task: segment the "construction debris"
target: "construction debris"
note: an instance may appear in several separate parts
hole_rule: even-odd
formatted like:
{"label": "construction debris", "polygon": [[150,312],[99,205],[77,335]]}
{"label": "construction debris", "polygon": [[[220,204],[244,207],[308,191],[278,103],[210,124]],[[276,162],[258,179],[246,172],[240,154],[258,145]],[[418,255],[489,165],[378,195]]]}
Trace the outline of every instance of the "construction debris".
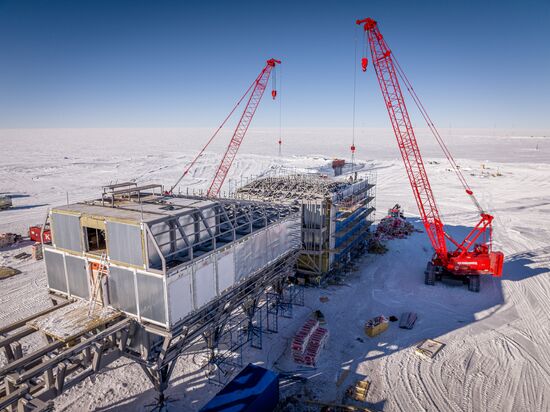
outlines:
{"label": "construction debris", "polygon": [[14,233],[1,233],[0,236],[0,248],[3,248],[11,246],[19,241],[23,238],[19,235]]}
{"label": "construction debris", "polygon": [[319,321],[314,319],[308,319],[302,327],[293,338],[291,346],[293,358],[296,363],[303,364],[309,366],[315,366],[321,350],[325,345],[329,335],[328,330],[319,326]]}
{"label": "construction debris", "polygon": [[406,237],[413,233],[414,229],[414,226],[401,217],[397,217],[387,216],[381,220],[377,226],[375,237],[381,240],[388,240],[397,238],[401,239]]}
{"label": "construction debris", "polygon": [[367,249],[369,253],[376,254],[385,254],[388,250],[388,248],[381,242],[379,238],[375,237],[372,237],[368,242]]}
{"label": "construction debris", "polygon": [[21,253],[14,255],[14,258],[19,260],[23,260],[28,258],[31,257],[31,254],[25,252],[21,252]]}
{"label": "construction debris", "polygon": [[416,349],[416,353],[422,356],[430,359],[434,358],[445,345],[444,343],[431,339],[427,339],[418,344]]}
{"label": "construction debris", "polygon": [[13,276],[21,273],[22,272],[18,270],[7,266],[0,266],[0,279],[6,279]]}
{"label": "construction debris", "polygon": [[365,332],[369,337],[373,337],[378,335],[387,330],[389,326],[389,322],[387,318],[381,315],[367,321],[365,325]]}

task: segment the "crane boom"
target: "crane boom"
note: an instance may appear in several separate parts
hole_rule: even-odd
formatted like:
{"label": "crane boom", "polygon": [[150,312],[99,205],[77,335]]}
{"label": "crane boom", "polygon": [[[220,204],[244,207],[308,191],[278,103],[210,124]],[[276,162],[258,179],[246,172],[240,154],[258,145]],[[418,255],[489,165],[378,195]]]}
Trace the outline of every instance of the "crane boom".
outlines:
{"label": "crane boom", "polygon": [[390,118],[393,130],[397,140],[399,149],[404,162],[406,171],[414,193],[419,212],[431,242],[437,254],[446,255],[447,251],[444,230],[418,145],[407,109],[392,60],[391,52],[379,31],[375,22],[371,21],[364,23],[369,25],[368,38],[373,62],[375,66],[378,80]]}
{"label": "crane boom", "polygon": [[[266,65],[258,76],[255,81],[254,86],[242,115],[236,127],[230,142],[224,154],[213,179],[207,192],[207,197],[214,197],[218,195],[225,180],[239,148],[242,142],[267,86],[270,75],[273,69],[276,65],[282,62],[273,58],[266,61]],[[275,93],[272,97],[275,98]]]}
{"label": "crane boom", "polygon": [[[465,180],[416,94],[405,77],[406,84],[428,125],[457,173],[462,184],[480,211],[481,219],[461,243],[457,242],[445,231],[430,184],[407,109],[398,76],[404,77],[400,66],[395,64],[392,53],[380,31],[376,21],[370,18],[359,20],[355,23],[361,25],[367,34],[372,60],[386,107],[417,205],[425,228],[435,252],[431,265],[454,275],[464,275],[473,276],[488,273],[498,276],[502,274],[503,253],[491,251],[492,216],[482,210]],[[368,60],[364,57],[361,62],[363,71],[366,71]],[[446,243],[447,239],[455,246],[455,250],[449,251]],[[485,241],[481,243],[475,243],[483,237]]]}

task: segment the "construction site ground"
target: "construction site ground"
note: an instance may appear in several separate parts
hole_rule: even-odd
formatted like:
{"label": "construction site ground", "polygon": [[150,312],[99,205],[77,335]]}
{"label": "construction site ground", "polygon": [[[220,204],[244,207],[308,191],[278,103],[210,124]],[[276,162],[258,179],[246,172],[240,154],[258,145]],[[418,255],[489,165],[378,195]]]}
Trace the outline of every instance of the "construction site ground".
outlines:
{"label": "construction site ground", "polygon": [[[341,285],[306,289],[304,307],[294,307],[293,319],[279,319],[279,334],[264,334],[263,350],[245,349],[243,363],[253,362],[283,372],[298,373],[306,382],[284,380],[281,395],[338,404],[344,403],[344,392],[352,385],[368,376],[371,383],[363,406],[376,410],[399,411],[421,410],[480,411],[550,410],[550,178],[549,155],[545,139],[525,137],[491,137],[500,140],[496,150],[480,159],[466,156],[475,131],[459,136],[454,132],[452,150],[481,200],[495,216],[495,246],[506,254],[503,279],[482,277],[480,293],[470,293],[464,285],[437,282],[436,286],[425,286],[423,270],[432,253],[426,234],[415,231],[409,238],[389,241],[386,255],[365,255]],[[42,223],[47,207],[64,204],[67,191],[72,202],[93,197],[101,184],[138,177],[138,182],[173,182],[179,175],[176,164],[184,164],[194,152],[194,146],[184,153],[174,152],[165,140],[143,155],[144,146],[128,149],[131,138],[112,139],[96,135],[95,141],[105,143],[110,155],[95,153],[92,148],[80,150],[89,133],[110,133],[105,131],[73,132],[72,139],[60,132],[60,139],[43,143],[45,132],[28,131],[26,135],[2,131],[8,154],[0,166],[0,192],[14,194],[14,209],[0,212],[0,231],[22,233],[32,224]],[[80,410],[125,411],[148,410],[156,394],[140,367],[124,358],[65,393],[55,401],[56,411]],[[30,252],[30,241],[0,251],[0,266],[10,266],[23,272],[0,282],[0,325],[5,325],[48,306],[43,262],[14,259],[19,252]],[[389,135],[372,140],[372,150],[360,155],[367,167],[377,169],[377,219],[396,203],[400,203],[412,223],[421,230],[410,189],[394,142]],[[236,183],[242,175],[257,175],[269,170],[324,170],[332,157],[308,155],[305,147],[288,148],[289,154],[277,157],[275,143],[272,154],[265,154],[265,135],[252,133],[229,176]],[[220,389],[205,378],[206,352],[197,344],[178,363],[167,395],[174,409],[197,410]],[[426,166],[449,232],[460,239],[469,228],[456,225],[476,222],[476,213],[445,164],[428,145]],[[289,345],[294,333],[315,310],[323,311],[331,337],[314,370],[292,363]],[[364,332],[364,322],[377,315],[400,316],[403,311],[419,314],[413,330],[399,329],[398,322],[392,322],[388,330],[371,339]],[[204,188],[220,157],[213,154],[206,156],[189,180],[190,187]],[[429,337],[446,344],[432,360],[416,354],[416,344]],[[333,132],[320,140],[318,151],[341,157],[346,154],[328,150],[335,142]],[[32,158],[23,148],[32,145],[42,147],[42,156]],[[24,340],[23,352],[41,342]],[[308,410],[304,406],[289,406],[289,410]],[[312,136],[304,132],[303,140]]]}

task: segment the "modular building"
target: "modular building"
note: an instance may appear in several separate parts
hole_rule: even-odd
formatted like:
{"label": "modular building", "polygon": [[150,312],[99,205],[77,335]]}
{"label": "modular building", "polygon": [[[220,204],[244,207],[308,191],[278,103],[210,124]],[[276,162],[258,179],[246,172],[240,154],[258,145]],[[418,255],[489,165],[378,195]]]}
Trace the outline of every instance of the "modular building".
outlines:
{"label": "modular building", "polygon": [[237,198],[245,200],[258,200],[297,206],[301,207],[302,249],[297,266],[299,272],[312,280],[319,280],[332,270],[349,261],[353,252],[363,247],[369,235],[369,229],[374,219],[374,190],[375,186],[373,173],[363,177],[333,178],[317,174],[297,174],[288,176],[266,177],[255,180],[238,189],[236,194]]}
{"label": "modular building", "polygon": [[95,299],[99,303],[119,310],[138,321],[153,324],[171,330],[184,323],[185,319],[246,281],[258,275],[300,247],[300,218],[296,207],[232,199],[212,199],[189,196],[165,196],[159,185],[137,186],[129,184],[108,186],[100,199],[53,208],[49,213],[53,244],[44,246],[44,256],[49,290],[53,293],[85,300]]}

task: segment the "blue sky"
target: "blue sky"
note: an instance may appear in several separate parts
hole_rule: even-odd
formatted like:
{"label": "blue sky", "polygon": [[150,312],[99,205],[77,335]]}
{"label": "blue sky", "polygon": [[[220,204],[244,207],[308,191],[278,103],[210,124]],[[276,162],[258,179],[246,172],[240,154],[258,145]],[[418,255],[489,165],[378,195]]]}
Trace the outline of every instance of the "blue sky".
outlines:
{"label": "blue sky", "polygon": [[[271,56],[284,60],[281,67],[283,124],[287,127],[351,127],[354,59],[355,19],[370,16],[376,19],[384,36],[401,63],[436,123],[442,127],[509,128],[550,128],[550,5],[549,1],[267,1],[55,1],[0,1],[0,128],[55,127],[216,127]],[[367,73],[357,73],[357,125],[364,127],[388,127],[389,123],[373,71],[370,67]],[[256,127],[277,127],[279,106],[267,94],[252,125]],[[416,124],[421,120],[411,108]]]}

